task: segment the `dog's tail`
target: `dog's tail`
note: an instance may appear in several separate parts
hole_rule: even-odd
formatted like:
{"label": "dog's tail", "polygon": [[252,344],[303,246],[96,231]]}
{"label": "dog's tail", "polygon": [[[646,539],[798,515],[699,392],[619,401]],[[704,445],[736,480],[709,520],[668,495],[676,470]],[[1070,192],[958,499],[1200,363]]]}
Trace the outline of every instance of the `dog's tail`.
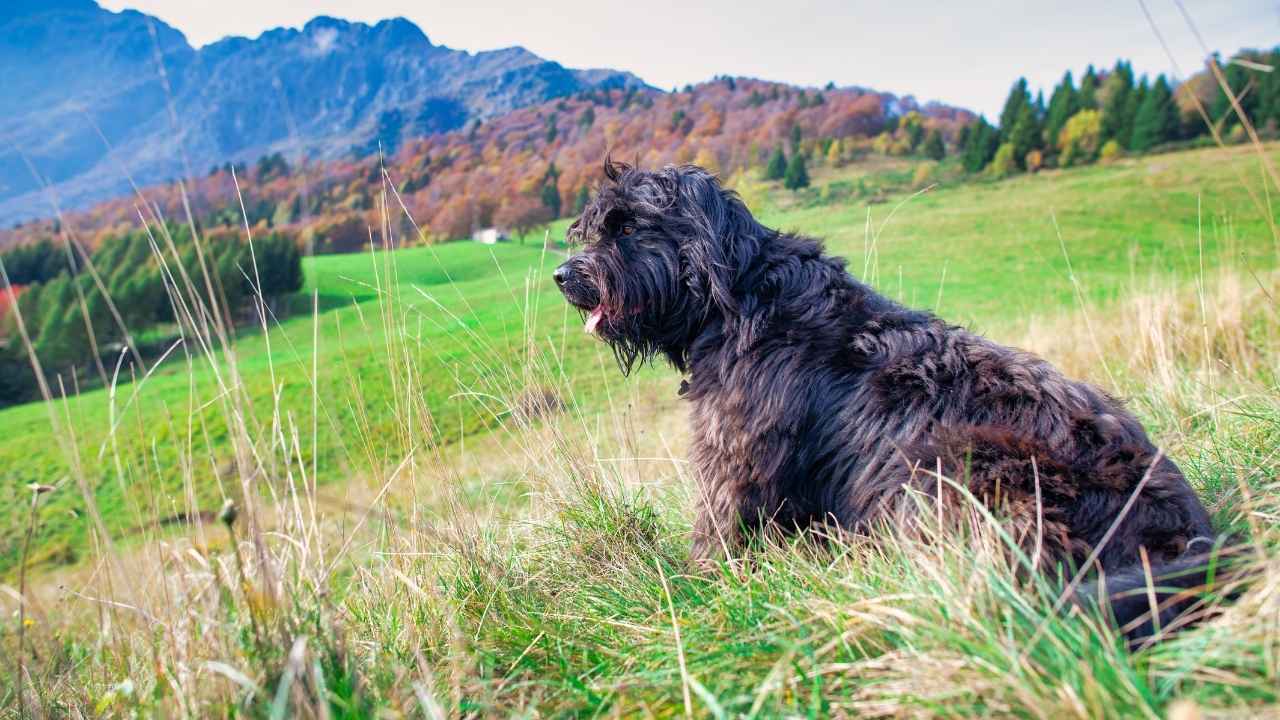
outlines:
{"label": "dog's tail", "polygon": [[1223,548],[1212,551],[1186,555],[1152,567],[1136,565],[1106,573],[1096,580],[1080,585],[1074,595],[1076,604],[1086,607],[1100,607],[1111,617],[1133,647],[1138,647],[1197,623],[1217,613],[1223,602],[1235,601],[1255,571],[1249,568],[1241,548]]}

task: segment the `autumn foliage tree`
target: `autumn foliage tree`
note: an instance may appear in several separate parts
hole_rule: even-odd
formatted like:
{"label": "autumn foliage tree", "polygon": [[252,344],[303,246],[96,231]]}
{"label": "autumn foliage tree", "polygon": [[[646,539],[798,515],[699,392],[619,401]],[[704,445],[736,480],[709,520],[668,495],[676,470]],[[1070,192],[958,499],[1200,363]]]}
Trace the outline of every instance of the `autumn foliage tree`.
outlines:
{"label": "autumn foliage tree", "polygon": [[1058,148],[1061,154],[1061,165],[1068,166],[1089,163],[1096,159],[1102,143],[1102,116],[1099,110],[1083,110],[1070,118],[1060,133],[1058,141]]}
{"label": "autumn foliage tree", "polygon": [[431,231],[436,237],[447,240],[467,238],[477,226],[475,222],[474,203],[470,198],[464,195],[457,195],[447,201],[441,209],[436,213],[431,222]]}
{"label": "autumn foliage tree", "polygon": [[548,223],[553,219],[552,212],[542,200],[529,195],[517,195],[502,202],[494,216],[494,223],[497,227],[513,231],[518,237],[523,238],[531,234],[535,229]]}

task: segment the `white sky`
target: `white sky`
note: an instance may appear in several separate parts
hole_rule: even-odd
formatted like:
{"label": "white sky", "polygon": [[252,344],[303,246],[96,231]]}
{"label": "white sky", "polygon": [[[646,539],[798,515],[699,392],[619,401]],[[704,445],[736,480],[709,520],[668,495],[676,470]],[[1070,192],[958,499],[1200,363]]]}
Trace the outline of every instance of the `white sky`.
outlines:
{"label": "white sky", "polygon": [[[1173,67],[1144,16],[1139,0],[1100,0],[933,2],[902,0],[772,0],[752,5],[726,0],[698,3],[674,0],[631,2],[568,0],[447,2],[432,0],[98,0],[110,10],[131,7],[157,16],[182,31],[198,47],[230,34],[253,37],[275,26],[299,26],[319,14],[369,22],[403,15],[421,27],[433,43],[473,51],[518,45],[570,67],[606,67],[629,70],[657,87],[668,89],[722,74],[744,75],[808,85],[853,84],[955,104],[996,115],[1013,80],[1020,74],[1047,91],[1068,67],[1078,75],[1087,63],[1110,66],[1118,56],[1133,60],[1136,72],[1173,73]],[[1280,0],[1181,0],[1209,49],[1230,53],[1241,47],[1269,47],[1280,43]],[[1144,0],[1184,74],[1199,68],[1205,55],[1174,0]]]}

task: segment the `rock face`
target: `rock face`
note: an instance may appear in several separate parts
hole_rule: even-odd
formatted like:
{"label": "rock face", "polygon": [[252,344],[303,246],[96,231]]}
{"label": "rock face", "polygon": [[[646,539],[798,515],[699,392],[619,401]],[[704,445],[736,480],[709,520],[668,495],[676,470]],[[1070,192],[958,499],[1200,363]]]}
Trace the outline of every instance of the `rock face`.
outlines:
{"label": "rock face", "polygon": [[91,0],[4,0],[0,13],[0,224],[51,214],[53,196],[65,210],[128,191],[130,176],[140,185],[210,170],[211,165],[251,159],[273,151],[327,157],[394,149],[407,137],[451,130],[528,105],[590,89],[643,85],[637,77],[621,71],[567,69],[519,47],[472,54],[436,45],[414,24],[400,17],[371,25],[318,16],[301,29],[273,29],[254,39],[230,37],[196,50],[177,29],[137,11],[107,12]]}

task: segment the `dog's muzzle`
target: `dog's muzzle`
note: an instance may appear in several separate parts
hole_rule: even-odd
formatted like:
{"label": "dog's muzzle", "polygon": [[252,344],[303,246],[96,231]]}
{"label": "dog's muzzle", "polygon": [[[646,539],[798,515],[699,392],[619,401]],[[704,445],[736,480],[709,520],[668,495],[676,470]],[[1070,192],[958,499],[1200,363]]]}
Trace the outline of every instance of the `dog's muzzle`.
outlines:
{"label": "dog's muzzle", "polygon": [[604,308],[600,301],[599,294],[587,279],[587,275],[584,271],[584,259],[580,255],[571,258],[556,268],[552,275],[557,286],[570,304],[579,309],[588,312],[583,329],[588,333],[594,333],[604,318]]}

